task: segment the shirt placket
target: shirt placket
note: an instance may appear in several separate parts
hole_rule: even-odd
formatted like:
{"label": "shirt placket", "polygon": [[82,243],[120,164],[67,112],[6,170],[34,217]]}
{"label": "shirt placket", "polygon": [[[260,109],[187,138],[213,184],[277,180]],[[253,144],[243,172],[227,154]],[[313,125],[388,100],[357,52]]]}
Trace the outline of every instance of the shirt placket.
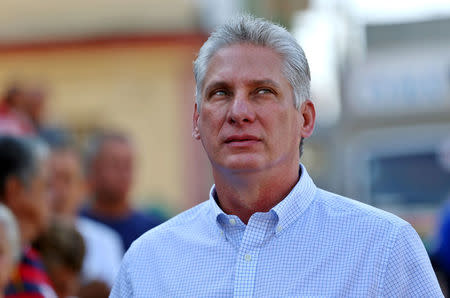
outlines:
{"label": "shirt placket", "polygon": [[261,222],[251,219],[244,232],[237,257],[234,284],[234,297],[252,297],[254,293],[259,255],[262,245],[267,235],[267,222]]}

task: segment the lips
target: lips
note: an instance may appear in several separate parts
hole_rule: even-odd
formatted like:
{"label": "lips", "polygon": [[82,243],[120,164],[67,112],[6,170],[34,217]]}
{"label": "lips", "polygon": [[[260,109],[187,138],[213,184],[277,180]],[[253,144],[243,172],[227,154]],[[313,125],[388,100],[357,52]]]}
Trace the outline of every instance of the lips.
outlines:
{"label": "lips", "polygon": [[238,144],[240,143],[244,144],[245,143],[258,142],[261,140],[257,137],[252,135],[234,135],[227,137],[224,142],[225,143],[227,144],[232,143]]}

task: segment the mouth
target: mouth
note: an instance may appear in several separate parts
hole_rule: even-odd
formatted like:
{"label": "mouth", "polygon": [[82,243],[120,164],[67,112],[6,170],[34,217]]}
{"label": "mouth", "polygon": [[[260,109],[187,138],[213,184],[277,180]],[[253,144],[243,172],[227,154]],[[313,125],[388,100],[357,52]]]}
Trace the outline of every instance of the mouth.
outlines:
{"label": "mouth", "polygon": [[225,139],[224,143],[227,144],[233,143],[234,144],[248,144],[261,141],[260,140],[260,139],[255,136],[249,135],[233,135]]}

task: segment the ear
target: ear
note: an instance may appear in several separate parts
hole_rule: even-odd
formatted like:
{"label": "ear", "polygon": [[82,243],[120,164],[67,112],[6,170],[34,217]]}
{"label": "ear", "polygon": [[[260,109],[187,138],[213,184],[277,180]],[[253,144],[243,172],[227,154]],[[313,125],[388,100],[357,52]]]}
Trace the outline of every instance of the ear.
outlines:
{"label": "ear", "polygon": [[193,128],[192,137],[193,135],[194,139],[199,140],[200,138],[200,134],[198,126],[198,122],[199,116],[197,103],[196,102],[194,106],[193,117]]}
{"label": "ear", "polygon": [[301,137],[306,138],[308,138],[313,133],[315,122],[315,109],[314,104],[309,100],[305,100],[307,101],[303,102],[300,108],[300,112],[304,121],[301,124]]}

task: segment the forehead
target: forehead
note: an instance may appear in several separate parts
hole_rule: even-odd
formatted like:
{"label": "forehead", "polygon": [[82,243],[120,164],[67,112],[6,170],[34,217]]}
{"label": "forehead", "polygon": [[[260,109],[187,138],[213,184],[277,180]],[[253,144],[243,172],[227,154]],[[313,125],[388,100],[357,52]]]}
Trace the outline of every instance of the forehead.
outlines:
{"label": "forehead", "polygon": [[210,60],[205,77],[204,88],[210,84],[219,81],[242,82],[258,80],[286,80],[283,71],[283,59],[276,51],[268,47],[246,44],[236,44],[219,49]]}
{"label": "forehead", "polygon": [[51,165],[53,169],[61,167],[66,168],[72,168],[76,169],[81,168],[81,161],[78,155],[74,152],[67,150],[63,150],[65,151],[58,151],[52,152],[50,160],[51,161],[50,165]]}

